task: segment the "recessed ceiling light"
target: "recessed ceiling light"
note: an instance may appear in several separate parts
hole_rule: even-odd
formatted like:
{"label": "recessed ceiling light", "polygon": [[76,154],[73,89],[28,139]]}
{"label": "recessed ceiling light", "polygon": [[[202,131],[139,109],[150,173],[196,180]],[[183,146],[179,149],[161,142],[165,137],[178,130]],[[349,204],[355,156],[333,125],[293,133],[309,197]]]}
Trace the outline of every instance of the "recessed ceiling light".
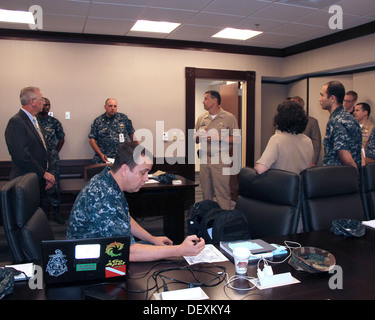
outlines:
{"label": "recessed ceiling light", "polygon": [[3,22],[23,23],[30,24],[35,24],[35,19],[34,21],[33,13],[28,11],[22,11],[10,10],[0,9],[0,21]]}
{"label": "recessed ceiling light", "polygon": [[242,29],[227,28],[223,30],[212,36],[212,37],[221,38],[231,39],[240,40],[246,40],[262,33],[261,31],[248,30]]}
{"label": "recessed ceiling light", "polygon": [[181,24],[179,23],[164,22],[156,21],[138,20],[131,29],[131,31],[151,32],[162,33],[169,33],[171,32]]}

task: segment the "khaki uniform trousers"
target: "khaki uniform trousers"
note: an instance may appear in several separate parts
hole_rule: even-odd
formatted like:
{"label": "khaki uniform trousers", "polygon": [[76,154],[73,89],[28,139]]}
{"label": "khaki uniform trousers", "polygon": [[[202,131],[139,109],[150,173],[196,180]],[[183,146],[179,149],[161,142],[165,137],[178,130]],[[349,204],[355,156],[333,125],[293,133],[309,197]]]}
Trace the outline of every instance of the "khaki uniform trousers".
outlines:
{"label": "khaki uniform trousers", "polygon": [[223,210],[231,210],[230,178],[230,175],[223,175],[223,168],[229,167],[229,165],[223,164],[220,158],[218,164],[211,164],[211,157],[207,157],[207,164],[200,164],[200,182],[202,190],[204,200],[213,200],[213,195],[215,194],[217,202]]}

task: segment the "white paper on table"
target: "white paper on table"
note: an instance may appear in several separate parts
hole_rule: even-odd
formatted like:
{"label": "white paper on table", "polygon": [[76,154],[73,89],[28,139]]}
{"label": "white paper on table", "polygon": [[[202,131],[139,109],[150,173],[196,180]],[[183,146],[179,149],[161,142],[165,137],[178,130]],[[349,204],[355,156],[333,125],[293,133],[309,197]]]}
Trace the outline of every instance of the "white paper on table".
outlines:
{"label": "white paper on table", "polygon": [[211,244],[206,244],[205,247],[198,255],[194,256],[184,256],[185,259],[188,263],[190,265],[198,263],[213,263],[220,262],[229,261],[215,246]]}
{"label": "white paper on table", "polygon": [[371,228],[375,228],[375,220],[369,220],[367,221],[362,221],[362,223],[363,225]]}
{"label": "white paper on table", "polygon": [[[10,267],[15,269],[22,272],[21,273],[21,274],[14,276],[14,280],[16,281],[25,280],[29,278],[33,277],[34,273],[34,264],[32,263],[25,263],[23,264],[7,265],[4,267]],[[26,274],[26,278],[25,276]]]}

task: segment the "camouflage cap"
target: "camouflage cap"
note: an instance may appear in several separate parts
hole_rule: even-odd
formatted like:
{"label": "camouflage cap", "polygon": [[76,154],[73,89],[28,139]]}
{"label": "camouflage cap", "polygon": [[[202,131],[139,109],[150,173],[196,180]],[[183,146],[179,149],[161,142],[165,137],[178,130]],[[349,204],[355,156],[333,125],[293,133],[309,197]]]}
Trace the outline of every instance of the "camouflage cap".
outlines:
{"label": "camouflage cap", "polygon": [[330,270],[334,267],[336,263],[336,259],[332,254],[327,251],[318,248],[310,247],[301,247],[292,250],[291,255],[289,262],[290,265],[297,270],[312,273],[328,272]]}
{"label": "camouflage cap", "polygon": [[361,221],[354,219],[337,219],[332,221],[331,230],[331,232],[335,234],[336,235],[342,235],[348,237],[362,237],[365,233],[365,229]]}
{"label": "camouflage cap", "polygon": [[166,174],[162,174],[157,177],[157,180],[161,183],[172,183],[172,181],[178,179],[176,175],[171,173],[164,173]]}

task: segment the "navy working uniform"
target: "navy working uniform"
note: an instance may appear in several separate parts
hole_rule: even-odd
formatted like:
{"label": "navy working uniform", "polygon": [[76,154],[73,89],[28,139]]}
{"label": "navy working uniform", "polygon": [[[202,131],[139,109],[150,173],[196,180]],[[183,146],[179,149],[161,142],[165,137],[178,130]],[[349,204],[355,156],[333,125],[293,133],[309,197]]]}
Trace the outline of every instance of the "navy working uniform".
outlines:
{"label": "navy working uniform", "polygon": [[[112,117],[107,117],[105,113],[100,116],[96,118],[91,126],[91,130],[89,135],[89,139],[95,139],[98,146],[102,153],[106,155],[109,158],[114,158],[118,150],[121,143],[131,140],[130,136],[134,133],[134,129],[131,121],[125,114],[121,113],[117,113]],[[96,153],[92,161],[97,164],[102,163],[100,156]]]}
{"label": "navy working uniform", "polygon": [[50,202],[53,207],[57,207],[61,204],[59,189],[60,172],[59,168],[60,164],[60,160],[59,155],[57,149],[57,145],[60,139],[64,138],[65,134],[62,127],[61,122],[57,119],[48,115],[44,118],[38,118],[39,125],[43,127],[45,134],[44,138],[48,148],[50,150],[55,166],[55,193],[48,193],[48,197]]}
{"label": "navy working uniform", "polygon": [[368,141],[365,152],[366,156],[367,157],[372,159],[375,160],[375,130],[373,130]]}
{"label": "navy working uniform", "polygon": [[67,239],[91,238],[120,236],[130,236],[131,240],[130,245],[134,244],[135,241],[131,233],[129,207],[124,194],[110,172],[110,168],[106,167],[103,171],[92,178],[81,191],[77,197],[72,209],[67,234]]}
{"label": "navy working uniform", "polygon": [[346,150],[350,151],[354,161],[357,165],[358,168],[361,168],[361,154],[362,134],[360,126],[353,116],[345,110],[343,106],[338,106],[332,113],[327,124],[326,135],[323,141],[325,156],[324,154],[323,165],[342,165],[341,161],[338,154],[338,150]]}

